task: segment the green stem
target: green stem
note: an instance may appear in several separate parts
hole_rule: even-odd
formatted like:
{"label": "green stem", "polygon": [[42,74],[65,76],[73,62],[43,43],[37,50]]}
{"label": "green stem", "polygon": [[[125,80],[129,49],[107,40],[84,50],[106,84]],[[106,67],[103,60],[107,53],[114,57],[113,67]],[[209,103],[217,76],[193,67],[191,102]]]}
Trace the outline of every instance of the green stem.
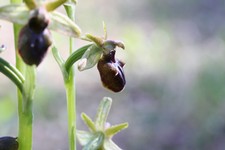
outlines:
{"label": "green stem", "polygon": [[[34,90],[35,80],[35,67],[30,67],[26,66],[20,57],[17,51],[16,49],[16,68],[24,75],[25,75],[25,81],[23,85],[24,89],[24,93],[21,93],[19,89],[17,90],[18,104],[18,109],[19,125],[18,134],[19,150],[31,150],[32,148],[32,127],[33,121],[32,106],[32,102]],[[15,50],[18,46],[17,42],[18,43],[19,32],[21,28],[21,26],[17,24],[14,24],[14,34]],[[11,0],[12,5],[13,4],[19,4],[23,2],[23,0]]]}
{"label": "green stem", "polygon": [[31,150],[32,148],[32,130],[33,116],[32,109],[33,97],[35,86],[35,77],[36,79],[35,70],[36,66],[26,66],[26,72],[25,74],[26,80],[24,84],[24,93],[22,93],[22,97],[20,97],[19,106],[19,133],[18,137],[19,145],[19,150]]}
{"label": "green stem", "polygon": [[[64,80],[66,89],[67,99],[67,104],[68,122],[68,127],[69,145],[69,150],[76,150],[76,90],[74,80],[75,78],[74,73],[75,75],[73,67],[71,67],[68,73],[68,79]],[[73,4],[67,4],[69,5],[64,5],[67,12],[68,17],[73,21],[75,21],[75,5]],[[70,52],[68,53],[72,54],[73,51],[75,46],[73,38],[70,37],[69,41],[70,43]]]}
{"label": "green stem", "polygon": [[74,81],[74,77],[71,76],[74,74],[72,70],[71,70],[68,78],[65,82],[66,93],[67,97],[67,104],[68,122],[68,129],[69,145],[69,149],[71,150],[75,150],[76,148],[76,141],[75,137],[76,133],[76,101],[75,85]]}

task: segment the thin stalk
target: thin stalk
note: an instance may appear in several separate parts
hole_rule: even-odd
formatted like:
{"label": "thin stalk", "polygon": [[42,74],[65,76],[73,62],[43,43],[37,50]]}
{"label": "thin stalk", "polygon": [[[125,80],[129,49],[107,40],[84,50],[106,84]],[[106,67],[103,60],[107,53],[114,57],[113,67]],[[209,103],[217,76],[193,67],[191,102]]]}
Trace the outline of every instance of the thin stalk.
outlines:
{"label": "thin stalk", "polygon": [[65,82],[66,93],[67,97],[67,106],[68,122],[68,129],[69,145],[69,150],[75,150],[76,148],[76,141],[75,137],[76,127],[76,105],[75,107],[76,101],[76,91],[74,81],[74,77],[71,76],[74,74],[72,70],[71,70],[68,78]]}
{"label": "thin stalk", "polygon": [[[69,73],[68,78],[64,80],[66,89],[67,100],[67,104],[68,122],[68,130],[69,146],[69,150],[76,150],[76,94],[75,79],[75,75],[73,67],[71,67],[68,73]],[[68,17],[73,21],[75,21],[75,5],[67,4],[69,5],[64,5],[67,12]],[[73,38],[70,37],[69,42],[70,48],[69,52],[71,55],[74,49],[75,45]]]}
{"label": "thin stalk", "polygon": [[[19,32],[21,28],[21,26],[17,24],[14,24],[13,29],[14,27],[14,38],[16,53],[15,51],[16,59],[16,67],[24,76],[25,74],[25,81],[23,85],[25,90],[22,94],[19,89],[17,90],[18,106],[18,117],[19,125],[18,134],[19,150],[31,150],[32,148],[32,125],[33,121],[32,108],[32,102],[34,89],[35,81],[35,67],[31,67],[29,68],[24,64],[17,51],[18,43]],[[11,0],[12,5],[13,4],[19,4],[23,2],[23,0]],[[30,90],[29,87],[33,87]]]}

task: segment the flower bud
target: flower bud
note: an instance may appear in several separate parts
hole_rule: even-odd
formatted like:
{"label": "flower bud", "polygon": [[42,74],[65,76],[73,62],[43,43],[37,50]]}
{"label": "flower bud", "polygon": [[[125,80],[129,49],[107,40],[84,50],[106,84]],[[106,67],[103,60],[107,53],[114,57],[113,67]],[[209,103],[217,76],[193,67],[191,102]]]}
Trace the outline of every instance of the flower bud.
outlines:
{"label": "flower bud", "polygon": [[101,79],[102,82],[105,87],[115,92],[120,92],[124,87],[126,83],[126,82],[123,69],[124,63],[117,59],[115,59],[115,50],[112,50],[111,52],[107,54],[103,54],[102,58],[99,61],[97,67],[99,71]]}
{"label": "flower bud", "polygon": [[0,137],[0,150],[18,150],[19,145],[17,141],[16,140],[17,138],[7,136],[5,137]]}

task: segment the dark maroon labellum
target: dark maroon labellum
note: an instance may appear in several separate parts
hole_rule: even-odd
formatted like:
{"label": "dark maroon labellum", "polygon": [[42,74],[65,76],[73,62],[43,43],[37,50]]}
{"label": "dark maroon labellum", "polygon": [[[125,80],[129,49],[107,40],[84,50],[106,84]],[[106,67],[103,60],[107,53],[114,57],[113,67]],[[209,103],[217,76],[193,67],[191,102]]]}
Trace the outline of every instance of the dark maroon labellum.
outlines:
{"label": "dark maroon labellum", "polygon": [[43,8],[38,8],[40,9],[33,10],[33,11],[28,22],[21,30],[19,36],[18,50],[20,55],[25,63],[29,65],[34,65],[38,66],[41,62],[45,55],[49,47],[52,43],[50,31],[47,28],[49,21],[48,16],[45,9]]}
{"label": "dark maroon labellum", "polygon": [[115,58],[115,51],[113,50],[108,54],[104,54],[102,57],[99,61],[97,67],[99,71],[102,82],[105,87],[115,92],[120,92],[124,87],[126,83],[126,82],[123,69],[124,63],[116,59]]}
{"label": "dark maroon labellum", "polygon": [[40,64],[47,51],[49,47],[52,43],[50,33],[48,29],[42,30],[44,31],[40,33],[36,33],[29,28],[28,26],[24,26],[21,31],[19,37],[19,43],[18,45],[19,53],[26,64],[31,65],[35,64],[37,66]]}
{"label": "dark maroon labellum", "polygon": [[0,137],[0,150],[18,150],[19,145],[16,139],[17,139],[17,138],[6,136],[4,137]]}

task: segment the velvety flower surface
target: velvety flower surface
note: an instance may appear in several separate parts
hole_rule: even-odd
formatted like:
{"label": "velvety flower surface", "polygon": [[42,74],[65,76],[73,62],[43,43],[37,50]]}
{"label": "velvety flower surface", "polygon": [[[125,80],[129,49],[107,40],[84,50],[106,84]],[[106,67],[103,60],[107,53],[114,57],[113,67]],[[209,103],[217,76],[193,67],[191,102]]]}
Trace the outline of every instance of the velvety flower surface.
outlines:
{"label": "velvety flower surface", "polygon": [[126,83],[126,82],[123,69],[124,63],[119,60],[115,58],[115,50],[113,50],[108,53],[109,54],[104,54],[100,60],[99,61],[97,65],[97,67],[99,71],[101,79],[102,82],[105,87],[115,92],[120,92],[124,87]]}
{"label": "velvety flower surface", "polygon": [[17,139],[17,138],[6,136],[4,137],[0,137],[0,150],[18,150],[19,145],[16,139]]}

